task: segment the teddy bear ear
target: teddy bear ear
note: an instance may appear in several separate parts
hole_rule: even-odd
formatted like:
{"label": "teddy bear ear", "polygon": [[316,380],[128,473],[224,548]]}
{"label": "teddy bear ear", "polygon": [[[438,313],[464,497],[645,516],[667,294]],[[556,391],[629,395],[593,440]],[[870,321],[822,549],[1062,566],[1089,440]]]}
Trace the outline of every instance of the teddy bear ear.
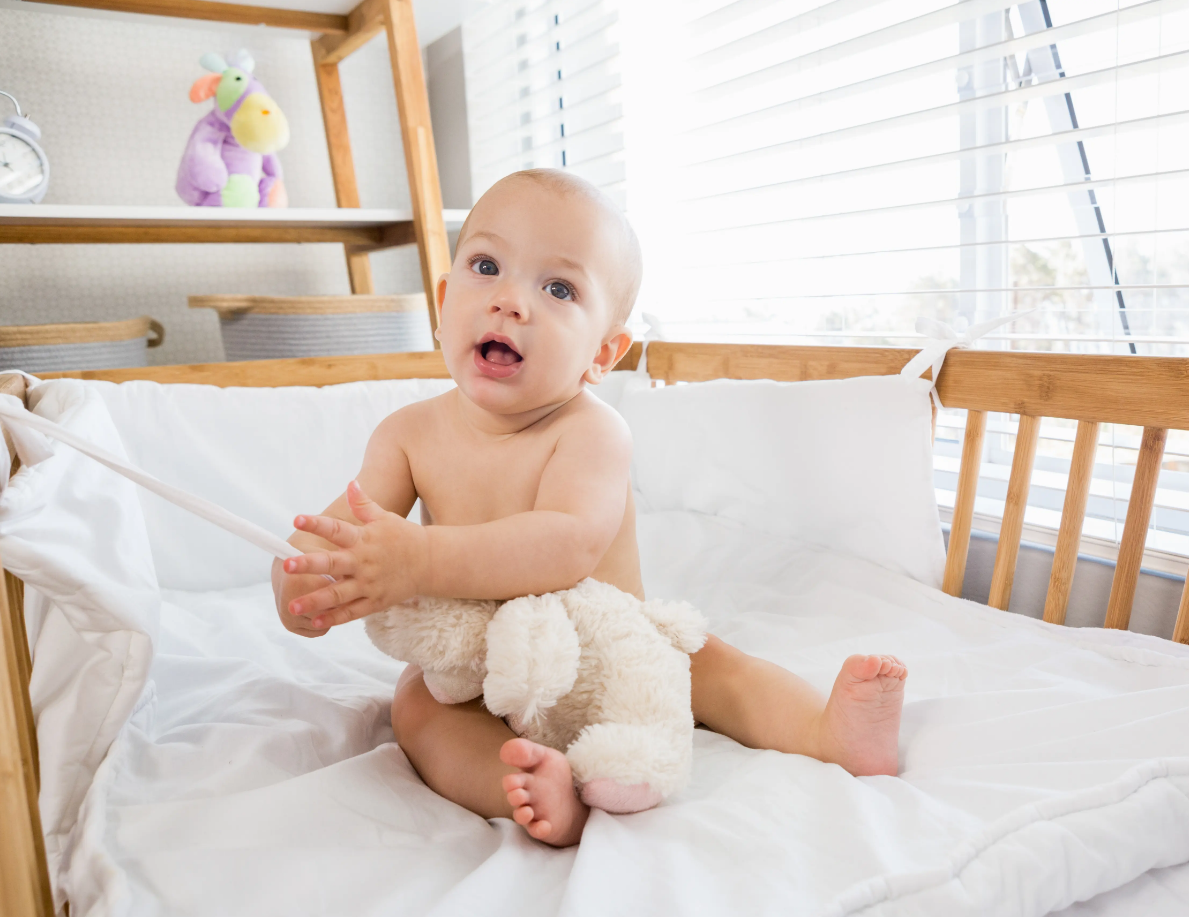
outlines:
{"label": "teddy bear ear", "polygon": [[498,716],[513,716],[526,723],[531,723],[573,689],[578,673],[580,646],[577,633],[560,598],[555,594],[515,598],[500,607],[487,626],[487,673],[484,683],[484,701],[489,711]]}
{"label": "teddy bear ear", "polygon": [[199,78],[194,82],[189,93],[189,97],[192,102],[197,103],[204,101],[213,97],[215,93],[221,78],[219,74],[210,74]]}

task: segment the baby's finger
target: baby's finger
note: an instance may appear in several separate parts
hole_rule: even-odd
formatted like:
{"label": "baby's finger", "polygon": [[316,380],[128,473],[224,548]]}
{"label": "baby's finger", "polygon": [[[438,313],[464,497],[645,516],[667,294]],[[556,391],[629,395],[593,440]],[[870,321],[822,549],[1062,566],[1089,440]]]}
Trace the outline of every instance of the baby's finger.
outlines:
{"label": "baby's finger", "polygon": [[342,548],[350,548],[360,539],[360,527],[332,517],[324,516],[310,516],[298,515],[294,521],[295,528],[321,537]]}
{"label": "baby's finger", "polygon": [[290,602],[289,609],[292,614],[306,617],[312,619],[321,613],[353,601],[361,596],[357,581],[353,579],[346,579],[301,596]]}
{"label": "baby's finger", "polygon": [[349,622],[365,616],[372,611],[371,602],[365,598],[359,598],[345,605],[323,613],[315,617],[312,623],[315,628],[328,628]]}
{"label": "baby's finger", "polygon": [[354,575],[356,568],[356,557],[349,552],[314,552],[290,558],[285,561],[283,567],[287,574],[328,574],[336,578]]}

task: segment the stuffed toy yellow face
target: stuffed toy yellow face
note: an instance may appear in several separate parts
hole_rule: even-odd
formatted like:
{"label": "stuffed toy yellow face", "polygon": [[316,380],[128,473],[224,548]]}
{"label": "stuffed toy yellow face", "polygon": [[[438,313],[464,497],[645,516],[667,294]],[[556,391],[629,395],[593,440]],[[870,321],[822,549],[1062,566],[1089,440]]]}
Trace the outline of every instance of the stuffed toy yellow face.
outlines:
{"label": "stuffed toy yellow face", "polygon": [[220,75],[215,97],[218,108],[229,115],[232,134],[239,144],[250,151],[265,154],[274,152],[286,146],[290,138],[288,122],[276,101],[266,94],[261,84],[249,74],[238,68],[231,66]]}
{"label": "stuffed toy yellow face", "polygon": [[265,154],[277,151],[287,145],[290,135],[287,119],[275,101],[262,92],[251,92],[244,99],[230,121],[232,135],[239,144],[250,151]]}

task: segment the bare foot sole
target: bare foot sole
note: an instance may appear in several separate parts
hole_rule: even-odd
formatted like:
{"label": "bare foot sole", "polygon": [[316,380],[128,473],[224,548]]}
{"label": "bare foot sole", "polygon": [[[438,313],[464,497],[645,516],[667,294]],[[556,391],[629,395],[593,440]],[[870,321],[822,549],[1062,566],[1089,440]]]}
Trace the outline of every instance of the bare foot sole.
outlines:
{"label": "bare foot sole", "polygon": [[580,800],[575,792],[570,765],[561,752],[521,738],[506,741],[500,750],[500,759],[506,764],[520,769],[520,773],[505,775],[502,785],[513,811],[513,820],[524,828],[534,839],[562,848],[579,842],[590,808]]}
{"label": "bare foot sole", "polygon": [[896,775],[898,770],[898,738],[907,669],[898,658],[888,655],[854,655],[844,661],[820,721],[822,760],[839,764],[855,776]]}

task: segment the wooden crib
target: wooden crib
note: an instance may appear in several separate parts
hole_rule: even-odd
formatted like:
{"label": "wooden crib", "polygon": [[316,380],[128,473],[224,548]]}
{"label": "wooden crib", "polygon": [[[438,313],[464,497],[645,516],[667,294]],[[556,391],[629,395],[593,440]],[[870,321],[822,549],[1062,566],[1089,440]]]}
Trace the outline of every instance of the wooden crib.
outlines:
{"label": "wooden crib", "polygon": [[[954,350],[947,357],[937,386],[944,405],[968,410],[943,586],[950,595],[962,594],[987,413],[1006,412],[1020,417],[988,604],[1008,609],[1042,416],[1078,421],[1069,478],[1044,610],[1045,621],[1064,624],[1090,486],[1100,423],[1142,426],[1144,430],[1104,626],[1128,629],[1168,429],[1189,429],[1189,359]],[[4,592],[0,592],[0,912],[7,917],[53,914],[37,803],[39,778],[35,730],[28,689],[31,661],[24,627],[22,583],[6,571]],[[719,379],[821,380],[897,373],[917,351],[912,349],[653,342],[649,345],[647,367],[650,377],[668,383]],[[448,377],[439,352],[51,373],[42,378],[70,377],[121,382],[135,379],[223,386],[320,386],[361,380]],[[1181,598],[1172,640],[1189,644],[1189,580]],[[0,392],[25,397],[25,380],[20,376],[0,377]],[[635,369],[642,348],[635,344],[620,368]]]}

